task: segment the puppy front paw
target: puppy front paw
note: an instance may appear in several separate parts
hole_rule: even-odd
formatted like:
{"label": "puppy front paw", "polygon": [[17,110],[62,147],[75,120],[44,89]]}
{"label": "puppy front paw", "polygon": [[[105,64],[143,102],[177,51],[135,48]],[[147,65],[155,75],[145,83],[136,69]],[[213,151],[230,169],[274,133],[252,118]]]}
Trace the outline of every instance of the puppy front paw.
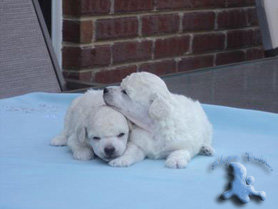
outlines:
{"label": "puppy front paw", "polygon": [[165,162],[165,166],[169,168],[180,169],[185,168],[187,166],[188,162],[186,159],[184,159],[172,157],[173,158],[167,158],[167,160]]}
{"label": "puppy front paw", "polygon": [[55,146],[65,146],[67,143],[67,138],[64,136],[58,136],[54,138],[53,138],[50,143],[50,145]]}
{"label": "puppy front paw", "polygon": [[132,161],[128,158],[126,157],[121,157],[117,158],[113,160],[112,159],[109,163],[110,166],[115,167],[128,167],[132,165]]}
{"label": "puppy front paw", "polygon": [[94,158],[94,154],[92,150],[93,149],[87,148],[83,148],[78,150],[77,150],[73,152],[73,155],[74,159],[79,160],[89,160],[93,158]]}

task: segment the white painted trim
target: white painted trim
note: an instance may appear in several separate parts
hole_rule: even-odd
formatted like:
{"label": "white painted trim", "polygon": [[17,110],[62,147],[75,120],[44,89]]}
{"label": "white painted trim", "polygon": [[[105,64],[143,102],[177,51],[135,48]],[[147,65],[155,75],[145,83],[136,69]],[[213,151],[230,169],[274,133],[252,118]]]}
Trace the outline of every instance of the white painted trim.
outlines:
{"label": "white painted trim", "polygon": [[52,16],[51,14],[52,20],[52,36],[51,34],[52,40],[52,44],[54,49],[55,55],[56,53],[57,59],[60,67],[61,69],[62,63],[62,23],[62,0],[52,0]]}
{"label": "white painted trim", "polygon": [[273,48],[277,48],[278,46],[278,27],[277,23],[278,19],[278,1],[276,0],[264,0],[264,5],[266,13],[269,29],[272,42],[272,46]]}

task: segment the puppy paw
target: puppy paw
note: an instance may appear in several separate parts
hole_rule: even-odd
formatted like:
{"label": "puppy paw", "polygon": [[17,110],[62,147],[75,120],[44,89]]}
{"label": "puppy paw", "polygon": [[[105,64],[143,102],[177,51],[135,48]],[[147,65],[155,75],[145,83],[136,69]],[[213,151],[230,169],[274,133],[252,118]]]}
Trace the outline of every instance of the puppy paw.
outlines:
{"label": "puppy paw", "polygon": [[112,159],[109,163],[110,166],[115,167],[130,167],[128,166],[132,165],[132,161],[129,159],[125,157],[120,157],[118,158],[117,158],[113,160]]}
{"label": "puppy paw", "polygon": [[186,159],[177,158],[171,157],[173,158],[168,158],[165,162],[165,166],[169,168],[180,169],[185,168],[187,166],[188,162]]}
{"label": "puppy paw", "polygon": [[93,158],[94,157],[94,153],[93,153],[92,149],[88,148],[84,148],[80,149],[76,151],[73,152],[73,155],[74,159],[79,160],[89,160]]}
{"label": "puppy paw", "polygon": [[53,138],[50,143],[50,145],[55,146],[65,146],[67,144],[67,140],[66,137],[62,136],[58,136],[54,138]]}

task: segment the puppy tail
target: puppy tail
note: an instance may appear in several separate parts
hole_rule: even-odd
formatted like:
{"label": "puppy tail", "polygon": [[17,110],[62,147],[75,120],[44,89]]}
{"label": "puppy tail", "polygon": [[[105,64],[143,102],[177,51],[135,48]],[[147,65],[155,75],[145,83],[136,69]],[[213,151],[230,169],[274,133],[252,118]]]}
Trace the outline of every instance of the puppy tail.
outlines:
{"label": "puppy tail", "polygon": [[50,145],[55,146],[63,146],[67,145],[67,138],[65,134],[63,133],[61,133],[61,134],[57,136],[51,140]]}
{"label": "puppy tail", "polygon": [[200,150],[199,153],[199,155],[211,156],[214,155],[215,151],[214,150],[211,146],[212,145],[203,145]]}

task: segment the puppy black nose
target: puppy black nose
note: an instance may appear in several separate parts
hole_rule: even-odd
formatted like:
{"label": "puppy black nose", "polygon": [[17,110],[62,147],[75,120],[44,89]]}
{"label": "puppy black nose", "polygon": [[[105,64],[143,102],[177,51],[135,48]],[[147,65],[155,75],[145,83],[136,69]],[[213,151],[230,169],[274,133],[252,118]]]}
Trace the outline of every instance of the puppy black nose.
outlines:
{"label": "puppy black nose", "polygon": [[115,148],[111,146],[107,146],[109,147],[105,147],[104,151],[106,155],[110,157],[111,156],[114,154],[115,150]]}
{"label": "puppy black nose", "polygon": [[104,94],[108,93],[109,90],[106,88],[104,88],[103,92]]}

